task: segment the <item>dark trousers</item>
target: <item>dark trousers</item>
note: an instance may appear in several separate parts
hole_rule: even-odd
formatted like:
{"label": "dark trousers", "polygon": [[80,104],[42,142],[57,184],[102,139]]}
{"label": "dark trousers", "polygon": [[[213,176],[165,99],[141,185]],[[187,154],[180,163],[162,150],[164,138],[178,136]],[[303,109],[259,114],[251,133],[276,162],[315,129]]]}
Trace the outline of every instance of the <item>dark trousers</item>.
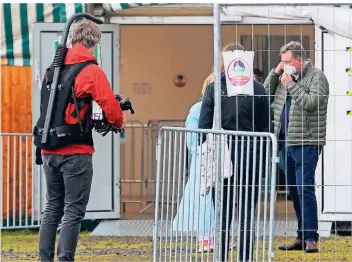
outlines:
{"label": "dark trousers", "polygon": [[47,188],[47,202],[39,234],[39,251],[40,261],[54,261],[56,233],[60,221],[62,221],[59,239],[57,249],[57,256],[59,261],[74,261],[75,254],[82,220],[84,219],[86,208],[89,198],[93,172],[91,153],[85,155],[43,155],[44,169]]}
{"label": "dark trousers", "polygon": [[319,237],[318,230],[318,225],[317,202],[315,192],[315,171],[321,150],[321,147],[313,146],[291,146],[283,149],[283,157],[286,165],[285,166],[286,182],[296,215],[298,225],[297,238],[306,241],[318,241]]}
{"label": "dark trousers", "polygon": [[[250,153],[250,158],[248,168],[248,176],[247,174],[246,165],[247,165],[245,156],[241,165],[240,151],[239,147],[237,161],[237,174],[235,169],[232,176],[223,180],[222,195],[223,198],[221,208],[221,239],[220,250],[221,254],[220,261],[225,261],[225,254],[229,254],[229,250],[230,230],[233,216],[233,212],[236,204],[237,203],[234,222],[238,222],[240,233],[240,238],[237,242],[237,246],[239,246],[239,261],[249,261],[249,254],[253,253],[254,241],[254,220],[259,189],[258,184],[260,176],[259,171],[259,161],[257,161],[255,172],[253,172],[253,165],[252,159],[253,153]],[[212,197],[214,208],[216,205],[215,203],[216,195],[215,187],[212,190]],[[254,207],[253,218],[251,213],[252,203],[253,199]],[[234,163],[234,145],[232,151],[232,163]],[[250,247],[251,234],[252,234],[252,250]],[[254,189],[254,200],[251,196]],[[234,196],[234,190],[236,186],[236,196]],[[243,172],[241,181],[241,167]],[[218,261],[218,254],[216,254],[216,261]],[[237,237],[237,232],[234,231],[235,237]],[[251,233],[251,223],[253,225]],[[244,154],[246,154],[246,150],[244,150]],[[235,184],[235,176],[236,178],[236,185]],[[227,259],[230,260],[230,259],[227,255]]]}

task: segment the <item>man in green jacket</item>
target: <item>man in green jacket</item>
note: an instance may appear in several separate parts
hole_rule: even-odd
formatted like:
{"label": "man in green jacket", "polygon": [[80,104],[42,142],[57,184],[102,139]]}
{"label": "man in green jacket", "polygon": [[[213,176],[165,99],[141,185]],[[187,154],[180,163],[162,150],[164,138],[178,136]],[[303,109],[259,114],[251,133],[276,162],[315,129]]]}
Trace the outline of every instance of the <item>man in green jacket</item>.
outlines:
{"label": "man in green jacket", "polygon": [[291,244],[280,246],[280,250],[304,250],[309,253],[318,252],[318,226],[317,203],[315,193],[315,171],[321,150],[326,142],[326,128],[329,87],[327,79],[322,71],[313,66],[312,62],[306,58],[306,52],[300,43],[291,41],[280,49],[281,62],[276,68],[272,69],[265,81],[264,86],[274,107],[274,132],[278,138],[280,147],[285,151],[285,165],[286,183],[292,200],[298,223],[297,239]]}

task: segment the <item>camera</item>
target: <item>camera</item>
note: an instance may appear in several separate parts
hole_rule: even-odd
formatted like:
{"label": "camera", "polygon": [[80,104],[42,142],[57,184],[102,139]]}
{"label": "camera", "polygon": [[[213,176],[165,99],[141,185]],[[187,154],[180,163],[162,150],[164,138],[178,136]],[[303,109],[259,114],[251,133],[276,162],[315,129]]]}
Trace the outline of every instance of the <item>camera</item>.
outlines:
{"label": "camera", "polygon": [[[110,124],[106,119],[103,111],[101,107],[94,101],[92,101],[92,112],[91,119],[93,123],[93,129],[97,132],[104,136],[109,132],[111,131],[117,133],[123,131],[111,125]],[[115,94],[115,98],[119,101],[121,110],[124,111],[128,111],[128,110],[133,114],[134,114],[134,110],[132,106],[132,101],[127,97],[123,102],[123,97],[119,94]]]}

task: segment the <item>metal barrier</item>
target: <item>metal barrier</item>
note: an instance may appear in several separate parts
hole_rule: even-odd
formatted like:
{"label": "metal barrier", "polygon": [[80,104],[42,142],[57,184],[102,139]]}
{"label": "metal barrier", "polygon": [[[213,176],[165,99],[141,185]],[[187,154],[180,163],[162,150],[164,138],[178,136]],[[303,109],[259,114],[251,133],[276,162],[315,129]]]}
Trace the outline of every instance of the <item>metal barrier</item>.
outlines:
{"label": "metal barrier", "polygon": [[[29,133],[1,133],[1,156],[2,161],[0,193],[2,197],[2,202],[1,209],[2,219],[0,225],[2,229],[31,228],[36,228],[40,226],[41,208],[41,198],[43,193],[41,183],[41,168],[36,166],[32,157],[33,151],[33,136]],[[147,152],[154,151],[151,147],[147,149],[147,140],[150,135],[149,128],[138,121],[129,121],[124,133],[125,138],[121,140],[121,202],[123,206],[128,203],[136,203],[138,212],[146,206],[146,198],[154,196],[146,196],[146,191],[149,184],[146,177],[147,161]],[[35,168],[40,168],[37,177],[34,177],[35,173]]]}
{"label": "metal barrier", "polygon": [[146,201],[147,205],[141,212],[145,211],[152,206],[155,202],[155,198],[156,186],[155,188],[156,180],[156,146],[160,129],[163,126],[169,124],[173,126],[180,126],[184,127],[185,123],[185,120],[151,120],[148,122],[147,145],[147,162],[146,185]]}
{"label": "metal barrier", "polygon": [[126,212],[126,203],[134,203],[139,204],[139,211],[145,204],[144,197],[145,193],[146,173],[146,140],[148,133],[147,129],[143,123],[136,120],[128,121],[128,122],[125,128],[123,136],[121,140],[121,149],[120,154],[121,164],[120,168],[121,172],[121,202],[123,205],[123,212]]}
{"label": "metal barrier", "polygon": [[40,226],[40,179],[33,177],[35,165],[32,160],[32,146],[33,142],[32,138],[32,134],[22,133],[1,133],[1,154],[2,164],[0,193],[2,197],[1,210],[2,219],[1,224],[1,229],[20,228],[35,228]]}
{"label": "metal barrier", "polygon": [[162,125],[167,124],[171,124],[177,126],[184,126],[185,120],[150,120],[147,125],[137,120],[130,120],[126,126],[124,136],[121,141],[121,194],[122,212],[128,214],[129,212],[129,217],[134,213],[150,213],[155,211],[150,209],[154,203],[155,198],[156,168],[156,146],[158,133]]}
{"label": "metal barrier", "polygon": [[[31,133],[1,133],[1,152],[2,158],[1,182],[0,191],[2,198],[1,212],[2,216],[1,227],[5,229],[39,227],[41,214],[41,199],[44,192],[41,183],[41,175],[42,169],[36,166],[32,157],[33,151],[33,138]],[[159,130],[163,124],[171,124],[177,126],[184,126],[184,120],[150,120],[146,126],[142,122],[135,120],[130,120],[125,129],[124,135],[121,140],[121,164],[120,168],[121,172],[121,194],[122,212],[131,214],[138,213],[148,213],[152,219],[154,210],[150,208],[154,205],[155,201],[156,167],[156,143]],[[39,168],[38,174],[35,178],[35,168]]]}
{"label": "metal barrier", "polygon": [[[272,176],[269,182],[269,173],[275,174],[278,162],[277,153],[277,140],[273,134],[267,133],[203,130],[196,130],[174,127],[162,127],[159,133],[157,147],[157,172],[155,218],[153,238],[153,261],[169,261],[173,260],[186,261],[201,261],[211,259],[218,261],[228,260],[271,261],[273,257],[273,249],[276,175]],[[210,189],[207,195],[206,190],[213,187],[218,163],[220,163],[221,187],[216,183],[215,188],[221,191],[221,199],[216,199],[215,189]],[[220,244],[219,254],[209,253],[211,241],[214,237],[214,231],[220,233],[220,238],[215,237],[214,245]],[[203,240],[208,240],[207,251],[199,245],[204,244]],[[206,142],[197,145],[202,136],[206,136]],[[220,208],[220,218],[215,217],[217,208]],[[189,177],[185,178],[188,169]],[[224,250],[231,250],[229,254]]]}
{"label": "metal barrier", "polygon": [[[24,228],[34,228],[40,226],[41,208],[41,198],[44,192],[41,183],[41,168],[35,165],[32,156],[33,136],[29,133],[1,133],[1,156],[2,161],[0,193],[2,197],[1,213],[2,215],[1,228],[5,229]],[[154,203],[155,197],[155,176],[156,164],[155,160],[157,135],[161,126],[166,123],[176,125],[184,125],[184,120],[154,120],[145,125],[141,122],[137,120],[130,120],[125,129],[121,142],[121,164],[120,168],[121,172],[121,201],[123,213],[143,213],[148,211],[151,218],[155,209],[150,209]],[[35,168],[39,168],[38,176],[34,177],[35,172]]]}

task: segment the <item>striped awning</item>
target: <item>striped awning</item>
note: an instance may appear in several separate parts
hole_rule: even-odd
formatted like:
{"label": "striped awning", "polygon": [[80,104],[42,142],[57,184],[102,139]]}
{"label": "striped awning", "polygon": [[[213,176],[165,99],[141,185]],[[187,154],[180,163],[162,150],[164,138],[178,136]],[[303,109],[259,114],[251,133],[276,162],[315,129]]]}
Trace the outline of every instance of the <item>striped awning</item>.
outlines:
{"label": "striped awning", "polygon": [[32,25],[37,22],[58,23],[66,22],[67,18],[78,12],[86,12],[86,4],[81,3],[69,4],[56,4],[52,3],[28,4],[23,3],[19,4],[6,3],[1,5],[1,64],[16,66],[30,66],[31,62],[32,34]]}

